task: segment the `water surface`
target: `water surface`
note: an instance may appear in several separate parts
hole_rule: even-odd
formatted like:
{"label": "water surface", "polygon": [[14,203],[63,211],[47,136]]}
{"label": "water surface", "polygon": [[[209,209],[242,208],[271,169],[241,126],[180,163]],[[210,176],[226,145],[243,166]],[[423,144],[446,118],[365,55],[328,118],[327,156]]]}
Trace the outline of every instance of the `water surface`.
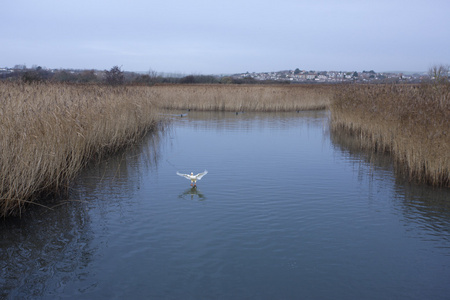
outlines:
{"label": "water surface", "polygon": [[[450,294],[450,194],[449,189],[438,189],[407,183],[396,177],[389,157],[362,153],[350,137],[329,133],[327,111],[293,113],[246,113],[190,112],[185,117],[174,117],[170,126],[158,136],[150,136],[137,146],[91,166],[80,176],[70,193],[70,201],[49,209],[36,208],[21,220],[2,222],[0,250],[2,298],[13,299],[305,299],[447,299]],[[176,175],[176,171],[197,173],[206,169],[210,172],[192,189],[188,180]]]}

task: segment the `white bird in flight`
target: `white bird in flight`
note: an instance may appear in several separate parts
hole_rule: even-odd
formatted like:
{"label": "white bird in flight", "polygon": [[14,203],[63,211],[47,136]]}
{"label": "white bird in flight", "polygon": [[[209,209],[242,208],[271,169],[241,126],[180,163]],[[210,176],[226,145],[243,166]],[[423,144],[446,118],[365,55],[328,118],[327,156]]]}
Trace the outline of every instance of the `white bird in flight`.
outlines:
{"label": "white bird in flight", "polygon": [[201,179],[202,177],[208,173],[208,172],[206,169],[204,172],[194,175],[192,171],[191,174],[185,174],[179,173],[177,170],[176,174],[180,176],[184,177],[190,180],[191,182],[191,186],[196,186],[196,181]]}

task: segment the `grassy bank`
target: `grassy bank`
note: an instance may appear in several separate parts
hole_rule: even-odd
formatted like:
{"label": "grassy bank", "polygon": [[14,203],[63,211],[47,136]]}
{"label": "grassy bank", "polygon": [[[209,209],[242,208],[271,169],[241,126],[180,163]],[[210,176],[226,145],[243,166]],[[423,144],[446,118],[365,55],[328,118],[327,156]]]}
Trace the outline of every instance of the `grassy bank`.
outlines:
{"label": "grassy bank", "polygon": [[91,159],[135,141],[148,131],[155,127],[158,121],[158,114],[154,106],[149,100],[149,89],[141,87],[120,87],[116,88],[94,85],[28,84],[0,82],[0,170],[1,174],[0,189],[0,216],[19,214],[23,205],[47,194],[61,191],[86,163]]}
{"label": "grassy bank", "polygon": [[186,109],[210,111],[256,111],[260,112],[267,111],[287,111],[323,109],[329,106],[333,93],[332,87],[324,85],[163,85],[151,87],[152,97],[160,107],[167,109]]}
{"label": "grassy bank", "polygon": [[332,126],[334,130],[344,130],[361,139],[361,146],[372,151],[390,151],[396,161],[396,167],[410,179],[438,186],[450,186],[449,178],[450,166],[450,85],[446,84],[435,85],[429,84],[420,86],[404,85],[369,85],[365,86],[357,85],[342,86],[336,90],[334,101],[331,106],[332,116]]}

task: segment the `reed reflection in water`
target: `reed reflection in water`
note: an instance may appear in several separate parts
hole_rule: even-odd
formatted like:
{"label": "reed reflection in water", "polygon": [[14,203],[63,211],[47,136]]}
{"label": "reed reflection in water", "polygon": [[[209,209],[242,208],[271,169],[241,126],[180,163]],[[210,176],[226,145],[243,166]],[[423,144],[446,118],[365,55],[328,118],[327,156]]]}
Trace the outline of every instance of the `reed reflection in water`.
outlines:
{"label": "reed reflection in water", "polygon": [[361,167],[361,163],[370,167],[368,175],[373,180],[383,180],[383,178],[392,178],[394,185],[393,192],[394,190],[395,208],[407,227],[411,227],[418,226],[429,232],[426,239],[433,240],[435,235],[439,239],[444,238],[450,241],[450,197],[449,190],[445,188],[434,188],[426,185],[408,181],[402,167],[397,167],[393,158],[388,153],[380,153],[373,152],[361,146],[361,141],[358,136],[349,133],[348,131],[331,129],[331,133],[330,137],[334,146],[345,155],[351,158],[359,171],[367,169],[366,167]]}
{"label": "reed reflection in water", "polygon": [[39,205],[34,204],[26,210],[22,218],[1,219],[0,224],[0,260],[1,264],[0,283],[0,299],[24,299],[57,298],[64,294],[66,283],[79,282],[78,292],[86,292],[96,287],[98,283],[89,279],[93,273],[90,266],[101,254],[105,242],[95,224],[97,219],[102,219],[101,226],[105,229],[105,217],[109,212],[126,211],[128,197],[135,190],[140,188],[141,173],[157,166],[159,146],[159,141],[164,131],[157,134],[149,134],[142,144],[128,148],[99,162],[90,164],[71,189],[67,198],[48,200]]}

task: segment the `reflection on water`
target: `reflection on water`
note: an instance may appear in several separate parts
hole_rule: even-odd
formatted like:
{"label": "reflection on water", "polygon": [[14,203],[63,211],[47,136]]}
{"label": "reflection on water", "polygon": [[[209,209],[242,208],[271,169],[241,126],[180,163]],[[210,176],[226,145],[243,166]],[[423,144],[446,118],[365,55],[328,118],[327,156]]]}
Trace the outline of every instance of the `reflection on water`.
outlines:
{"label": "reflection on water", "polygon": [[[42,297],[55,297],[64,291],[66,283],[77,281],[84,282],[90,273],[88,266],[102,248],[102,241],[97,238],[92,219],[102,215],[113,206],[118,207],[126,205],[117,192],[130,193],[140,186],[139,174],[144,171],[156,167],[159,153],[158,143],[164,131],[158,134],[148,136],[142,144],[135,147],[126,149],[99,162],[94,162],[84,171],[83,176],[79,178],[76,186],[72,187],[67,200],[62,199],[48,200],[41,206],[34,206],[27,209],[23,217],[0,221],[0,260],[1,264],[0,287],[0,299],[34,299]],[[85,282],[80,290],[95,288],[96,282]],[[96,211],[95,216],[90,212]]]}
{"label": "reflection on water", "polygon": [[[371,167],[369,168],[371,178],[378,177],[374,180],[382,180],[386,178],[392,178],[395,185],[394,190],[395,207],[402,216],[402,220],[409,229],[418,226],[425,230],[430,234],[425,237],[427,239],[433,239],[436,237],[450,241],[450,194],[448,189],[443,189],[431,187],[424,184],[417,184],[406,181],[402,176],[402,172],[396,172],[395,164],[391,156],[385,153],[373,152],[362,148],[359,137],[351,134],[346,131],[338,130],[331,130],[330,137],[333,145],[352,161],[359,166],[363,163]],[[367,169],[362,166],[359,171]]]}
{"label": "reflection on water", "polygon": [[215,130],[219,133],[224,131],[235,130],[243,131],[256,130],[262,130],[268,128],[280,130],[292,128],[293,124],[309,126],[312,124],[316,125],[320,123],[324,125],[327,121],[323,118],[329,114],[325,111],[287,112],[257,113],[251,112],[241,112],[237,114],[233,112],[207,112],[189,111],[185,117],[178,117],[178,114],[170,119],[176,124],[197,128]]}
{"label": "reflection on water", "polygon": [[91,164],[84,170],[82,175],[77,179],[77,186],[72,189],[85,197],[96,195],[100,190],[102,194],[110,190],[114,194],[119,189],[129,193],[140,187],[141,182],[140,177],[144,172],[148,172],[152,168],[157,168],[160,155],[160,141],[166,134],[166,129],[162,129],[158,134],[149,134],[141,144],[134,145],[127,148],[118,153]]}
{"label": "reflection on water", "polygon": [[207,199],[206,198],[203,193],[201,193],[199,189],[196,187],[186,189],[181,195],[180,193],[179,198],[186,199],[194,200],[198,200],[202,201]]}
{"label": "reflection on water", "polygon": [[[3,220],[1,225],[0,252],[1,271],[0,280],[0,298],[4,299],[8,296],[12,299],[20,299],[35,298],[57,294],[68,282],[82,280],[86,277],[85,268],[91,261],[97,249],[95,243],[92,243],[93,235],[90,229],[90,216],[83,208],[82,202],[70,202],[51,210],[38,208],[32,213],[27,213],[23,219],[9,220]],[[49,282],[54,282],[50,287]]]}
{"label": "reflection on water", "polygon": [[[354,138],[328,130],[328,112],[261,113],[191,112],[170,115],[171,125],[158,135],[150,135],[140,144],[90,165],[72,185],[68,202],[46,203],[52,210],[41,207],[30,209],[22,219],[2,220],[0,247],[0,298],[13,299],[231,299],[240,298],[263,299],[333,299],[337,297],[348,299],[446,299],[450,293],[450,223],[449,190],[416,185],[403,181],[397,176],[389,156],[363,152]],[[201,171],[206,168],[209,172],[196,188],[191,188],[176,175],[176,171]]]}
{"label": "reflection on water", "polygon": [[[412,184],[405,183],[396,185],[396,196],[398,213],[402,216],[402,220],[407,228],[409,234],[414,235],[425,240],[438,242],[444,239],[450,243],[450,195],[449,191],[429,187],[419,186]],[[425,235],[418,235],[414,228],[419,228],[428,234]],[[450,250],[448,254],[450,257]]]}

